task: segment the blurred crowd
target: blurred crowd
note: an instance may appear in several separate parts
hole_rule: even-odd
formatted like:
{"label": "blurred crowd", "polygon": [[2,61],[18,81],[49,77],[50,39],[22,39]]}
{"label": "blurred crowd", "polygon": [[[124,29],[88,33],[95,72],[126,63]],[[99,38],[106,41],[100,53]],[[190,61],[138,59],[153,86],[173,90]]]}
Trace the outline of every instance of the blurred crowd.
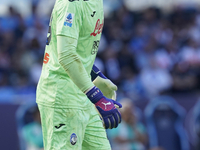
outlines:
{"label": "blurred crowd", "polygon": [[[119,95],[137,99],[158,95],[162,93],[197,92],[200,85],[200,42],[200,13],[198,9],[192,8],[175,7],[172,12],[164,12],[156,8],[149,8],[139,12],[129,11],[125,6],[121,5],[118,9],[112,11],[105,19],[103,32],[99,48],[99,52],[95,63],[106,75],[110,79],[119,86]],[[14,7],[10,7],[8,15],[0,18],[0,87],[6,89],[14,89],[16,94],[26,94],[35,93],[35,89],[40,75],[44,53],[47,31],[51,9],[48,16],[40,15],[37,11],[37,4],[33,4],[31,9],[32,11],[31,15],[23,17]]]}
{"label": "blurred crowd", "polygon": [[100,45],[100,51],[102,46],[103,52],[98,54],[103,63],[103,66],[108,77],[118,84],[123,94],[131,98],[149,97],[165,93],[173,93],[196,92],[200,85],[199,77],[200,73],[199,69],[200,65],[200,12],[193,8],[185,8],[177,7],[173,9],[173,11],[167,13],[155,8],[149,8],[143,11],[137,12],[131,12],[122,6],[121,8],[113,13],[112,17],[106,19],[103,32],[102,45]]}
{"label": "blurred crowd", "polygon": [[24,18],[14,7],[9,7],[9,14],[0,18],[0,87],[4,88],[10,91],[13,89],[15,94],[28,94],[35,93],[35,89],[41,72],[42,63],[44,52],[47,32],[47,28],[49,20],[49,18],[42,17],[37,14],[36,15],[37,5],[32,5],[32,14]]}

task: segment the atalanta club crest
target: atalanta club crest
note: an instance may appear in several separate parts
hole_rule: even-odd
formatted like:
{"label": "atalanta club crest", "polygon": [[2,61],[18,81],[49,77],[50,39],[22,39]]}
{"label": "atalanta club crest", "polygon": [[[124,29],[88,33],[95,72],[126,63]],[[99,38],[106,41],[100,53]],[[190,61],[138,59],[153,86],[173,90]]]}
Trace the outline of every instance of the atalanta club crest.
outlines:
{"label": "atalanta club crest", "polygon": [[77,143],[77,136],[74,132],[73,134],[71,134],[70,138],[70,142],[73,146],[74,145]]}

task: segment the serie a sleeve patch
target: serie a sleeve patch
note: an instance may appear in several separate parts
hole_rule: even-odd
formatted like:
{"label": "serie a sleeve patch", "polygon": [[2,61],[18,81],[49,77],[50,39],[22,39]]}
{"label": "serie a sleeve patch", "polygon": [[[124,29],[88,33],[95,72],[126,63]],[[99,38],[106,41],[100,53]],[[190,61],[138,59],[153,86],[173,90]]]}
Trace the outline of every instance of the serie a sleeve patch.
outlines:
{"label": "serie a sleeve patch", "polygon": [[64,26],[67,26],[72,27],[73,23],[74,15],[75,14],[67,12],[64,24]]}

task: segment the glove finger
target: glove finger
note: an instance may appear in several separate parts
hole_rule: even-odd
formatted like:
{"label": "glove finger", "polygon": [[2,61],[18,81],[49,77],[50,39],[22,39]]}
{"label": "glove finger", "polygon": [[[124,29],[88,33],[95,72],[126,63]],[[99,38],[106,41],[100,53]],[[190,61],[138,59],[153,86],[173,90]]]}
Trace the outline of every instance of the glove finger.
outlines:
{"label": "glove finger", "polygon": [[106,117],[107,118],[103,118],[105,126],[105,129],[108,129],[110,125],[110,120]]}
{"label": "glove finger", "polygon": [[107,86],[111,89],[115,91],[117,91],[118,88],[117,87],[113,82],[109,80],[109,82],[107,82]]}
{"label": "glove finger", "polygon": [[112,94],[112,98],[110,99],[115,100],[116,100],[117,95],[115,90],[114,92],[113,90]]}
{"label": "glove finger", "polygon": [[112,82],[112,85],[110,87],[112,90],[117,91],[118,87],[114,84]]}
{"label": "glove finger", "polygon": [[112,90],[117,91],[118,88],[117,87],[114,83],[111,88]]}
{"label": "glove finger", "polygon": [[117,110],[118,111],[117,109],[116,113],[113,114],[114,121],[115,123],[114,127],[115,129],[118,125],[120,120]]}
{"label": "glove finger", "polygon": [[111,122],[110,123],[109,129],[111,129],[115,127],[115,120],[113,116],[112,115],[107,119]]}
{"label": "glove finger", "polygon": [[119,123],[121,123],[121,113],[117,110],[118,122]]}
{"label": "glove finger", "polygon": [[113,100],[113,102],[114,104],[119,106],[119,108],[122,108],[122,104],[118,102]]}

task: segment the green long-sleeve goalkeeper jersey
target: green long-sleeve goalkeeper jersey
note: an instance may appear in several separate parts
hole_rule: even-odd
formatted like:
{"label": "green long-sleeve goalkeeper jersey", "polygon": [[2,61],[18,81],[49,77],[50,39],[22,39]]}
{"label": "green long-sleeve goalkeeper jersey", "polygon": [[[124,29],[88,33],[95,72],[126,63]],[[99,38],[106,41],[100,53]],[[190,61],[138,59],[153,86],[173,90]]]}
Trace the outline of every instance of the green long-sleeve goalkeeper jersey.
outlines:
{"label": "green long-sleeve goalkeeper jersey", "polygon": [[[37,87],[36,100],[38,104],[45,105],[50,107],[65,108],[70,108],[87,109],[86,105],[87,106],[90,102],[82,90],[87,87],[87,82],[84,87],[79,87],[72,81],[78,79],[78,76],[72,80],[69,76],[66,70],[65,65],[60,63],[59,57],[62,57],[62,49],[59,53],[58,48],[60,43],[58,43],[58,36],[64,36],[71,39],[76,41],[71,44],[75,49],[76,58],[78,58],[83,66],[89,78],[90,78],[90,73],[97,53],[102,30],[104,17],[103,12],[103,0],[56,0],[52,13],[47,40],[41,76]],[[63,61],[71,67],[70,65],[73,60],[68,56],[66,60]],[[74,75],[80,71],[76,69],[72,70]],[[92,84],[88,81],[88,87]],[[66,49],[69,51],[72,49]]]}

